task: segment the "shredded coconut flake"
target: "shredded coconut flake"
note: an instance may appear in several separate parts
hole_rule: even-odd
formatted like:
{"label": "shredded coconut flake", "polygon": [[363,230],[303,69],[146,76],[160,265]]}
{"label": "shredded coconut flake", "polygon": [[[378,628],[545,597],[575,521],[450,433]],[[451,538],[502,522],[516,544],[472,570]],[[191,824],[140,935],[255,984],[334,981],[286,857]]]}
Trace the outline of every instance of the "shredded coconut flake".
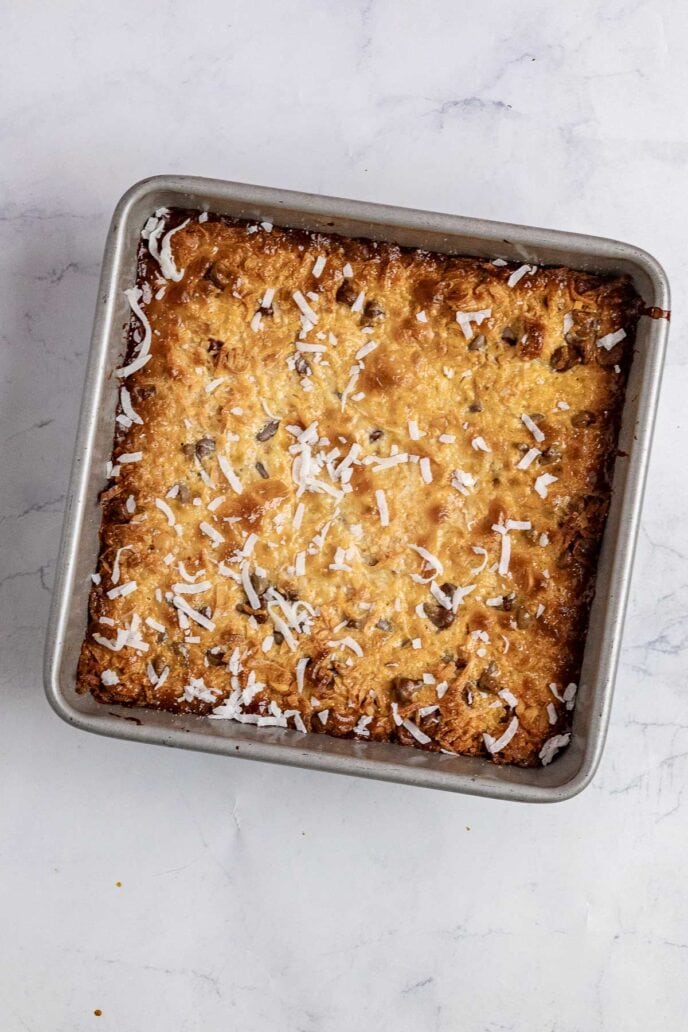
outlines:
{"label": "shredded coconut flake", "polygon": [[564,691],[563,696],[567,710],[571,711],[574,707],[578,689],[576,683],[569,683]]}
{"label": "shredded coconut flake", "polygon": [[495,739],[488,734],[483,734],[483,739],[487,749],[493,755],[503,750],[510,743],[517,731],[519,726],[519,719],[514,715],[505,731],[499,738]]}
{"label": "shredded coconut flake", "polygon": [[297,661],[295,673],[296,673],[297,689],[299,693],[303,692],[304,686],[304,681],[305,669],[310,661],[308,657],[304,657]]}
{"label": "shredded coconut flake", "polygon": [[454,592],[452,599],[452,611],[456,613],[463,602],[464,598],[474,590],[476,586],[475,583],[464,587],[458,587]]}
{"label": "shredded coconut flake", "polygon": [[166,633],[166,629],[164,625],[160,623],[151,617],[146,617],[145,622],[148,626],[160,633]]}
{"label": "shredded coconut flake", "polygon": [[154,258],[158,261],[164,279],[180,282],[184,275],[184,270],[179,270],[176,265],[172,254],[171,245],[172,237],[187,226],[190,220],[187,219],[178,226],[168,232],[163,238],[159,253],[155,254],[153,249],[150,246],[151,241],[149,240],[149,248]]}
{"label": "shredded coconut flake", "polygon": [[252,584],[248,562],[244,561],[241,566],[241,582],[250,605],[255,610],[261,609],[261,605],[259,597]]}
{"label": "shredded coconut flake", "polygon": [[210,539],[214,547],[216,547],[224,541],[224,536],[206,521],[201,521],[198,528]]}
{"label": "shredded coconut flake", "polygon": [[487,550],[480,546],[472,546],[473,553],[483,555],[483,560],[479,567],[471,569],[471,576],[476,576],[482,572],[487,564],[488,560],[488,555]]}
{"label": "shredded coconut flake", "polygon": [[512,530],[521,531],[527,531],[532,529],[531,521],[525,520],[516,520],[508,519],[505,525],[507,532]]}
{"label": "shredded coconut flake", "polygon": [[134,410],[132,406],[130,393],[126,387],[122,385],[120,392],[120,404],[124,414],[132,423],[143,424],[143,420]]}
{"label": "shredded coconut flake", "polygon": [[358,642],[350,636],[346,636],[340,639],[334,639],[327,642],[328,647],[333,648],[348,648],[358,656],[362,657],[364,654],[363,650]]}
{"label": "shredded coconut flake", "polygon": [[[275,288],[270,287],[265,290],[260,307],[264,310],[268,310],[271,306],[274,298],[275,292]],[[271,412],[266,414],[271,415]]]}
{"label": "shredded coconut flake", "polygon": [[362,736],[363,737],[369,737],[370,733],[368,729],[368,724],[373,720],[372,716],[363,714],[360,718],[353,730],[354,733]]}
{"label": "shredded coconut flake", "polygon": [[[180,560],[177,565],[180,575],[187,584],[194,584],[197,580],[197,578],[205,574],[205,570],[203,568],[194,574],[190,574],[187,570],[183,561]],[[174,558],[170,552],[165,559],[166,564],[170,565]]]}
{"label": "shredded coconut flake", "polygon": [[465,496],[469,496],[469,489],[474,487],[476,483],[475,477],[460,469],[455,469],[452,473],[450,485]]}
{"label": "shredded coconut flake", "polygon": [[193,609],[182,596],[177,595],[173,595],[172,602],[178,610],[208,631],[213,631],[215,628],[215,624],[203,614]]}
{"label": "shredded coconut flake", "polygon": [[557,752],[565,747],[569,744],[571,737],[571,733],[564,733],[566,734],[556,735],[546,741],[538,754],[543,766],[550,764]]}
{"label": "shredded coconut flake", "polygon": [[545,440],[545,435],[529,415],[525,413],[521,415],[521,420],[526,427],[531,433],[537,442],[540,443]]}
{"label": "shredded coconut flake", "polygon": [[213,704],[216,702],[216,697],[212,690],[208,688],[202,678],[198,678],[190,677],[189,683],[183,688],[183,697],[185,701],[189,701],[198,700],[206,703]]}
{"label": "shredded coconut flake", "polygon": [[310,354],[322,354],[326,352],[326,346],[319,344],[313,344],[300,341],[296,343],[296,350],[301,353]]}
{"label": "shredded coconut flake", "polygon": [[115,559],[113,563],[111,577],[112,584],[114,585],[118,584],[120,577],[120,558],[123,553],[128,550],[133,550],[133,546],[129,545],[125,545],[116,550]]}
{"label": "shredded coconut flake", "polygon": [[507,527],[497,524],[493,524],[491,529],[501,535],[501,547],[500,558],[498,567],[498,571],[501,576],[506,576],[509,571],[509,567],[511,552],[511,540],[510,540]]}
{"label": "shredded coconut flake", "polygon": [[625,329],[621,328],[598,339],[597,339],[596,343],[598,347],[609,351],[617,344],[626,338],[626,334]]}
{"label": "shredded coconut flake", "polygon": [[307,729],[302,717],[300,711],[293,709],[285,710],[283,716],[286,718],[292,718],[294,721],[295,729],[302,733],[307,733]]}
{"label": "shredded coconut flake", "polygon": [[422,546],[411,544],[408,547],[417,553],[425,562],[432,571],[429,577],[422,577],[416,574],[412,574],[412,579],[416,582],[421,584],[430,583],[435,577],[443,574],[443,566],[439,559]]}
{"label": "shredded coconut flake", "polygon": [[346,455],[334,470],[333,468],[332,479],[342,479],[346,480],[345,475],[350,468],[357,460],[362,450],[360,445],[356,442],[354,442]]}
{"label": "shredded coconut flake", "polygon": [[169,505],[162,499],[156,497],[155,502],[156,507],[166,516],[169,526],[174,526],[176,522],[174,514]]}
{"label": "shredded coconut flake", "polygon": [[539,449],[535,448],[532,448],[527,451],[516,465],[516,468],[520,470],[526,470],[531,464],[541,453]]}
{"label": "shredded coconut flake", "polygon": [[401,464],[409,462],[409,454],[400,452],[386,457],[374,457],[375,464],[372,468],[372,472],[377,472]]}
{"label": "shredded coconut flake", "polygon": [[144,329],[144,335],[135,358],[127,366],[121,367],[115,371],[117,376],[124,378],[137,371],[145,365],[150,358],[150,346],[152,338],[152,330],[150,324],[139,304],[143,293],[137,288],[130,288],[124,292],[133,313],[139,320]]}
{"label": "shredded coconut flake", "polygon": [[[109,639],[98,633],[92,635],[94,641],[109,650],[115,652],[119,652],[125,646],[127,637],[127,632],[120,628],[115,639]],[[146,649],[149,647],[146,644]]]}
{"label": "shredded coconut flake", "polygon": [[525,264],[521,266],[512,272],[507,281],[507,286],[512,289],[524,276],[530,273],[535,273],[537,270],[537,266]]}
{"label": "shredded coconut flake", "polygon": [[172,584],[172,591],[178,594],[196,594],[205,592],[211,590],[212,586],[212,582],[207,580],[195,583],[190,583],[186,581],[179,582]]}
{"label": "shredded coconut flake", "polygon": [[511,708],[515,709],[518,704],[518,699],[507,689],[503,689],[498,692],[499,697]]}
{"label": "shredded coconut flake", "polygon": [[360,373],[360,365],[351,366],[348,383],[342,393],[341,404],[341,410],[343,411],[346,405],[348,399],[354,389]]}
{"label": "shredded coconut flake", "polygon": [[558,478],[548,473],[543,473],[542,475],[538,476],[535,482],[534,489],[539,496],[544,499],[548,496],[548,488],[558,480]]}
{"label": "shredded coconut flake", "polygon": [[491,448],[487,444],[482,436],[478,436],[472,439],[471,444],[474,450],[479,450],[487,453],[491,452]]}
{"label": "shredded coconut flake", "polygon": [[243,489],[241,481],[233,469],[228,459],[222,454],[218,454],[218,461],[221,470],[233,490],[238,494],[242,494]]}
{"label": "shredded coconut flake", "polygon": [[377,341],[370,340],[357,351],[354,356],[356,360],[361,360],[374,351],[379,346]]}
{"label": "shredded coconut flake", "polygon": [[488,309],[470,312],[460,311],[456,312],[456,320],[459,324],[463,332],[465,338],[470,341],[473,336],[473,322],[479,327],[484,320],[491,317],[492,309]]}
{"label": "shredded coconut flake", "polygon": [[406,718],[402,720],[402,724],[405,728],[420,744],[424,745],[431,742],[431,738],[426,734],[414,723],[410,719]]}
{"label": "shredded coconut flake", "polygon": [[451,597],[444,592],[434,580],[430,584],[430,591],[433,596],[440,605],[448,610],[452,609],[453,594]]}
{"label": "shredded coconut flake", "polygon": [[383,490],[379,489],[375,491],[375,495],[381,526],[385,527],[390,524],[388,506],[385,493]]}
{"label": "shredded coconut flake", "polygon": [[302,313],[312,324],[316,324],[318,321],[318,316],[311,306],[309,305],[301,291],[295,291],[292,295],[294,301]]}

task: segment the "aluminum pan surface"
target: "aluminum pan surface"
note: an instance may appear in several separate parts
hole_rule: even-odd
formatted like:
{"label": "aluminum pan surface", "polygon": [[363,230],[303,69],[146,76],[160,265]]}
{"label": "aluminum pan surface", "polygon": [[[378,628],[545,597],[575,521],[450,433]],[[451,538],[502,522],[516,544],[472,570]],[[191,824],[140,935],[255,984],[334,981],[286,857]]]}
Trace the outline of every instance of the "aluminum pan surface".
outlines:
{"label": "aluminum pan surface", "polygon": [[106,244],[46,645],[44,686],[51,705],[64,720],[80,728],[105,735],[505,799],[548,802],[569,798],[588,784],[599,762],[606,734],[668,329],[666,319],[641,318],[618,446],[629,457],[617,459],[610,512],[602,546],[570,747],[550,767],[531,769],[495,765],[487,759],[432,754],[385,743],[364,743],[270,728],[259,729],[197,717],[99,704],[75,692],[75,671],[86,622],[88,592],[98,550],[99,492],[104,485],[103,470],[111,452],[117,391],[112,371],[123,354],[128,310],[122,291],[134,283],[137,245],[143,221],[159,206],[193,207],[250,219],[268,218],[278,225],[380,239],[442,252],[547,264],[564,264],[583,270],[630,275],[647,306],[669,309],[669,287],[663,270],[650,255],[632,246],[607,239],[185,176],[158,176],[135,185],[122,198],[115,211]]}

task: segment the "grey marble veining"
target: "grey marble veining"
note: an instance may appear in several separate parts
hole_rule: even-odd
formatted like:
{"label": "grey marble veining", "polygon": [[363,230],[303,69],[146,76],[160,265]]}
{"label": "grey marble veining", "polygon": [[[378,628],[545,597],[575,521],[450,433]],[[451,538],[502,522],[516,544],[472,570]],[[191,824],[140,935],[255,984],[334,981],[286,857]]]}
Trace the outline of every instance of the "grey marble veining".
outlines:
{"label": "grey marble veining", "polygon": [[[583,0],[579,4],[368,0],[338,5],[315,0],[235,2],[90,5],[64,0],[59,5],[11,5],[0,77],[0,683],[2,694],[0,828],[0,1010],[3,1032],[79,1032],[96,1027],[125,1031],[347,1032],[350,1028],[488,1032],[639,1030],[682,1027],[688,999],[688,901],[683,870],[688,840],[688,451],[686,321],[681,288],[688,280],[685,203],[688,174],[688,11],[678,0]],[[675,293],[672,333],[608,745],[598,776],[583,796],[557,807],[541,808],[479,800],[114,742],[73,732],[54,717],[41,695],[41,653],[104,237],[114,201],[132,181],[159,171],[188,172],[615,236],[645,246],[666,266]]]}

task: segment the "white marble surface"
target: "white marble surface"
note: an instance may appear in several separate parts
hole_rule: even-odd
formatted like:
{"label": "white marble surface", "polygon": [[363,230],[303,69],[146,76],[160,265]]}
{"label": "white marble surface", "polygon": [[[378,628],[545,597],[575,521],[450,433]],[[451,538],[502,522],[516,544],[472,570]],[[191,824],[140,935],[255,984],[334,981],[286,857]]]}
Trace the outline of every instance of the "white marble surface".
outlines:
{"label": "white marble surface", "polygon": [[[347,1032],[351,1029],[513,1032],[683,1028],[688,1000],[688,903],[684,870],[688,841],[688,605],[686,357],[686,184],[688,180],[688,14],[682,1],[582,0],[575,4],[398,0],[140,4],[127,0],[108,5],[62,2],[5,4],[0,75],[0,635],[2,640],[0,734],[0,1026],[4,1032],[140,1032]],[[113,203],[132,181],[160,171],[181,171],[598,233],[632,240],[656,254],[668,269],[675,295],[672,337],[608,747],[593,787],[571,802],[548,808],[503,804],[99,739],[70,730],[49,711],[41,690],[41,653],[103,241]]]}

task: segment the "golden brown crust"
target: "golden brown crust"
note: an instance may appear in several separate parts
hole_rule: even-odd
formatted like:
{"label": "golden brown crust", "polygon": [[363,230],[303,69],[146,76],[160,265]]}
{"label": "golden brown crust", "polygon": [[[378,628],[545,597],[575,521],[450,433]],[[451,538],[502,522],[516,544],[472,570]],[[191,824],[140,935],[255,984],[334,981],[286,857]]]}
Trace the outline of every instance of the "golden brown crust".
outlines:
{"label": "golden brown crust", "polygon": [[[492,754],[496,763],[536,764],[564,743],[577,682],[598,550],[606,516],[625,382],[640,305],[630,283],[557,268],[536,270],[398,248],[392,245],[252,225],[173,211],[148,224],[149,244],[140,246],[139,301],[152,330],[150,361],[123,380],[140,424],[120,408],[113,457],[116,474],[104,493],[98,582],[91,591],[89,627],[79,660],[78,686],[103,701],[216,715],[466,754]],[[144,327],[132,316],[128,362],[138,353]],[[318,313],[315,325],[303,321],[300,306]],[[197,616],[180,617],[178,606],[190,606]],[[621,329],[627,336],[616,344],[607,336]]]}

